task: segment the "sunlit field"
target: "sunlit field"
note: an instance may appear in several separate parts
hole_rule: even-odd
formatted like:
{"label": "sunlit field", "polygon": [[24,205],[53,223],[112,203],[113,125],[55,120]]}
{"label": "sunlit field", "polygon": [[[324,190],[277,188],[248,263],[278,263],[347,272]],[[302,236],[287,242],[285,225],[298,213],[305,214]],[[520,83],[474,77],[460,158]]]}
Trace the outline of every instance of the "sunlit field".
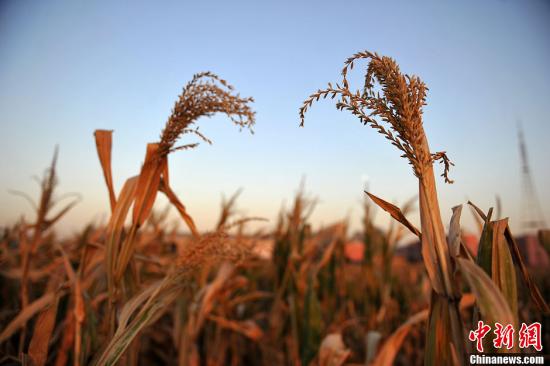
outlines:
{"label": "sunlit field", "polygon": [[[397,206],[365,188],[360,232],[351,232],[347,217],[315,230],[309,221],[317,202],[304,186],[299,188],[291,206],[281,209],[277,222],[258,232],[249,226],[265,218],[236,215],[240,192],[221,203],[216,226],[201,232],[171,183],[168,158],[197,144],[180,142],[191,136],[207,144],[212,141],[198,129],[203,118],[219,114],[240,129],[253,129],[255,122],[254,99],[241,96],[230,84],[211,72],[198,73],[184,86],[157,141],[144,146],[141,169],[115,185],[112,168],[113,150],[122,131],[96,130],[94,136],[98,160],[97,173],[103,175],[110,213],[107,224],[84,226],[77,235],[61,238],[56,233],[79,199],[59,191],[58,182],[64,179],[56,172],[57,152],[39,181],[39,196],[16,190],[12,192],[34,205],[34,217],[2,228],[0,246],[0,279],[1,283],[0,346],[2,365],[336,365],[467,365],[472,354],[540,354],[539,344],[548,345],[549,282],[547,274],[550,231],[540,229],[536,234],[515,236],[504,213],[489,207],[478,207],[475,202],[457,203],[449,223],[442,220],[436,187],[452,183],[453,164],[447,152],[432,152],[424,127],[423,114],[428,88],[419,77],[403,73],[394,59],[364,50],[346,59],[343,68],[327,76],[334,81],[306,98],[296,116],[296,128],[315,129],[315,121],[308,118],[308,112],[319,103],[333,103],[343,113],[351,113],[368,134],[379,133],[411,167],[410,173],[417,179],[417,195]],[[516,333],[494,344],[492,331],[483,339],[483,324],[509,326]],[[476,233],[461,229],[461,218],[468,215],[475,219]],[[373,222],[375,213],[393,218],[387,227],[380,227]],[[417,228],[407,217],[418,210],[421,225]],[[350,73],[358,73],[364,83],[357,85],[348,80]],[[170,211],[178,213],[176,224],[166,219]],[[161,195],[170,203],[166,208],[157,203]],[[406,234],[414,237],[404,244]]]}
{"label": "sunlit field", "polygon": [[550,0],[349,0],[259,0],[144,1],[0,0],[0,366],[404,366],[537,365],[550,364],[550,143]]}

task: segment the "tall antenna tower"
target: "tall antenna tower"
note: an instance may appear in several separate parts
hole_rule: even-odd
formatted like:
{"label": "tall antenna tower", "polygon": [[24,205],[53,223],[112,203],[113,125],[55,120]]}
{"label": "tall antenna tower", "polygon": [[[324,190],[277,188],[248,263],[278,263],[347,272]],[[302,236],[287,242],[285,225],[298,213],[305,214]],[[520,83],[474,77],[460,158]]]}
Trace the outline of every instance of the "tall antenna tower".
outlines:
{"label": "tall antenna tower", "polygon": [[518,121],[518,136],[521,164],[522,186],[521,209],[521,227],[525,230],[541,229],[545,227],[545,223],[543,213],[541,207],[531,175],[531,171],[528,160],[527,149],[521,122]]}

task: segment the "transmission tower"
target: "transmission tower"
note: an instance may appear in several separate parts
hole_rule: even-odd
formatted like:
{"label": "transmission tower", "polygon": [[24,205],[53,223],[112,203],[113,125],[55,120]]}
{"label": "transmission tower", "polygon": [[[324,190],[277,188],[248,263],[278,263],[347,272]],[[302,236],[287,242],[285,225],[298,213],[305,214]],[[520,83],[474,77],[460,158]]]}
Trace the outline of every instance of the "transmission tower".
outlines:
{"label": "transmission tower", "polygon": [[545,227],[545,223],[543,213],[541,207],[531,175],[531,171],[528,160],[527,149],[524,137],[522,126],[520,122],[518,122],[518,136],[521,164],[522,187],[521,208],[521,227],[525,230],[541,229]]}

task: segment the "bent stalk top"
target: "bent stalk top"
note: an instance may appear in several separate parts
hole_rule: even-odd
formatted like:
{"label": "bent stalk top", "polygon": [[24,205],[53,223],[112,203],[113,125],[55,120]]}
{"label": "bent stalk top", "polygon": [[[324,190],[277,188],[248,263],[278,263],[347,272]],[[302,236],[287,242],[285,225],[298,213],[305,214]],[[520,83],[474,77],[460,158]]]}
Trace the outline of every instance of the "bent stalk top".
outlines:
{"label": "bent stalk top", "polygon": [[[337,109],[350,111],[362,123],[375,129],[399,149],[412,167],[414,175],[419,179],[419,192],[422,232],[422,243],[424,260],[433,288],[438,294],[455,297],[457,292],[451,280],[452,272],[451,264],[440,213],[433,170],[433,161],[440,160],[444,165],[444,171],[442,175],[447,183],[453,183],[447,175],[451,164],[445,152],[431,153],[423,126],[422,116],[423,112],[422,108],[426,103],[426,94],[428,89],[422,80],[416,76],[402,74],[396,62],[391,58],[366,51],[357,53],[346,60],[342,72],[342,81],[334,86],[331,82],[326,89],[319,90],[306,99],[300,109],[301,126],[304,125],[305,114],[314,102],[322,99],[339,97],[336,105]],[[355,63],[362,58],[370,60],[365,74],[363,88],[352,92],[347,78]]]}

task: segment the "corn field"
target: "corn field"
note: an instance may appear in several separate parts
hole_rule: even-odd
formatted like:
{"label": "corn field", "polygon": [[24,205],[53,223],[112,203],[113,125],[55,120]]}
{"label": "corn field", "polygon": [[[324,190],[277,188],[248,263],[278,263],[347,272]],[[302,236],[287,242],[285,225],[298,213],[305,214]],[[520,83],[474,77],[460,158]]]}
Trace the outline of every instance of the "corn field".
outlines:
{"label": "corn field", "polygon": [[[85,226],[77,236],[60,239],[55,232],[78,200],[58,193],[57,151],[40,181],[40,195],[34,198],[24,192],[14,192],[31,202],[36,210],[33,222],[23,220],[0,231],[0,365],[178,365],[182,366],[253,365],[464,365],[477,350],[467,335],[479,322],[509,324],[520,330],[520,323],[541,323],[544,350],[549,349],[549,308],[547,302],[550,286],[547,275],[528,266],[506,218],[493,219],[493,208],[457,202],[449,224],[442,221],[436,184],[452,184],[452,163],[446,152],[432,152],[424,128],[423,113],[428,88],[419,77],[403,74],[394,59],[364,50],[345,60],[340,79],[306,98],[296,119],[303,128],[315,128],[313,120],[305,124],[307,112],[323,99],[334,100],[336,108],[357,118],[369,135],[371,127],[400,151],[418,181],[418,195],[399,207],[365,190],[361,237],[351,237],[346,218],[315,231],[309,221],[317,201],[300,188],[290,208],[282,209],[270,232],[251,234],[247,227],[259,217],[236,218],[237,194],[222,202],[216,226],[206,233],[198,230],[192,215],[174,191],[169,175],[168,157],[182,150],[197,148],[197,143],[178,143],[183,138],[192,136],[208,144],[212,142],[197,128],[201,118],[221,114],[239,129],[251,130],[256,122],[252,98],[241,97],[228,82],[209,72],[196,74],[184,88],[156,142],[145,145],[143,163],[134,176],[125,179],[117,193],[111,166],[116,135],[110,130],[96,130],[94,135],[98,157],[97,174],[103,174],[110,212],[107,226]],[[477,252],[465,246],[460,220],[465,214],[472,214],[479,225]],[[401,240],[410,233],[420,242],[421,261],[410,261],[397,254]],[[179,216],[181,227],[169,224],[166,211],[154,204],[162,193]],[[348,79],[356,65],[366,63],[364,83],[355,90]],[[534,349],[495,348],[488,338],[483,342],[487,353],[533,353]],[[351,240],[362,243],[360,260],[351,260],[346,250]],[[372,220],[376,212],[393,217],[389,227],[377,227]],[[541,229],[538,241],[549,252],[550,233]],[[417,228],[406,217],[418,206],[421,226]],[[441,165],[441,180],[435,175]]]}

